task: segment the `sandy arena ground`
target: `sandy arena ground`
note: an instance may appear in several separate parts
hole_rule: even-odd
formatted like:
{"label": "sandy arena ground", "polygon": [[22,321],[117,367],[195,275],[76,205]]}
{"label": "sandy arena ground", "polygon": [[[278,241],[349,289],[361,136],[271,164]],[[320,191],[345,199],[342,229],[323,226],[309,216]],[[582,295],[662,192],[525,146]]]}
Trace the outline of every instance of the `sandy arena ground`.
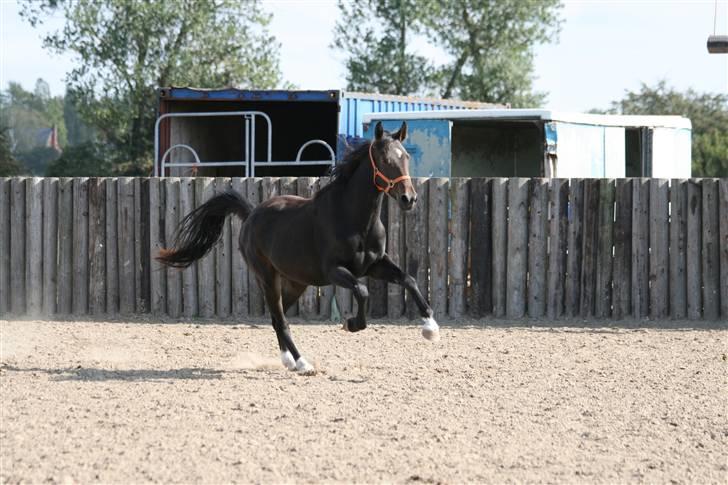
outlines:
{"label": "sandy arena ground", "polygon": [[728,452],[726,330],[591,328],[444,327],[438,344],[423,341],[416,326],[374,325],[359,334],[347,334],[334,325],[294,325],[294,339],[320,372],[315,377],[303,377],[281,368],[273,330],[263,322],[252,325],[67,322],[1,321],[0,375],[2,411],[0,431],[1,483],[139,483],[143,482],[228,483],[393,482],[397,483],[534,482],[579,483],[726,483]]}

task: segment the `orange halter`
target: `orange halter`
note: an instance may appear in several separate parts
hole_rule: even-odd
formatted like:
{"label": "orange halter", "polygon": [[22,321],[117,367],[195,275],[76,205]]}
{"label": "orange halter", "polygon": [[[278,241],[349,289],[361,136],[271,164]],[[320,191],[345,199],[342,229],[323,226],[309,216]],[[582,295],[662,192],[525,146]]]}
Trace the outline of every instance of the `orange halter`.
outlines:
{"label": "orange halter", "polygon": [[[376,188],[386,194],[398,183],[412,178],[408,175],[403,175],[398,177],[393,180],[386,177],[376,166],[372,155],[372,151],[373,141],[369,148],[369,156],[373,171],[373,183]],[[377,179],[378,177],[382,179],[387,185],[387,186],[383,188],[377,184]]]}

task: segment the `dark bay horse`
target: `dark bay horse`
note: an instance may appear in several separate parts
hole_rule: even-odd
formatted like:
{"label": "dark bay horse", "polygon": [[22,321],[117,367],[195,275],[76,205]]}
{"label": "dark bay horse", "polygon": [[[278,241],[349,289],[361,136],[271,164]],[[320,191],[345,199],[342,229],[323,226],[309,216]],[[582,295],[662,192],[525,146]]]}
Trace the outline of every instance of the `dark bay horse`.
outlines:
{"label": "dark bay horse", "polygon": [[205,255],[220,237],[225,219],[231,213],[244,220],[239,239],[239,248],[263,291],[278,340],[283,364],[289,369],[305,374],[315,374],[313,366],[301,355],[294,344],[284,313],[310,285],[319,286],[334,284],[351,290],[358,303],[358,314],[345,320],[344,328],[352,333],[366,328],[368,290],[357,278],[366,276],[401,285],[406,288],[418,307],[423,321],[422,333],[425,338],[436,341],[439,337],[439,328],[433,317],[432,309],[420,292],[414,279],[395,265],[385,251],[386,233],[380,218],[383,196],[387,195],[397,200],[402,210],[408,211],[414,208],[417,197],[408,173],[409,155],[401,144],[408,132],[405,122],[397,132],[389,134],[377,122],[374,140],[353,150],[333,170],[330,183],[320,190],[310,199],[293,196],[276,196],[255,207],[233,190],[214,197],[185,217],[179,228],[173,249],[162,250],[157,259],[168,266],[186,267]]}

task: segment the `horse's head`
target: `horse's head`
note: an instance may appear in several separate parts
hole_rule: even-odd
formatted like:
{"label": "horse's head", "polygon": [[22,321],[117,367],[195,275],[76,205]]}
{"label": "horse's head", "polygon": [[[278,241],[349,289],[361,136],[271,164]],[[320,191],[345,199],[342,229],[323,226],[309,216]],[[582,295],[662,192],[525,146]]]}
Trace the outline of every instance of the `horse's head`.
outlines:
{"label": "horse's head", "polygon": [[373,182],[377,189],[384,192],[398,202],[402,210],[411,210],[415,205],[417,198],[409,173],[409,161],[410,157],[401,142],[405,140],[407,133],[407,125],[405,121],[397,132],[391,133],[384,131],[381,122],[377,122],[375,129],[375,138],[370,147],[370,161],[373,171]]}

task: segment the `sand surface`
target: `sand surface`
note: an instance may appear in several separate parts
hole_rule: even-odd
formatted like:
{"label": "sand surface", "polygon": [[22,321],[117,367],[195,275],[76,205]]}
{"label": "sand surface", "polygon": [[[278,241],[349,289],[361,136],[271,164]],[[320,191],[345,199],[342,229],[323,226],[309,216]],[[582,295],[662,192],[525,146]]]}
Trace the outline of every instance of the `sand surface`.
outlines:
{"label": "sand surface", "polygon": [[315,377],[302,377],[280,366],[275,336],[269,325],[157,324],[146,322],[67,322],[1,321],[0,376],[2,411],[0,426],[0,483],[136,483],[153,482],[176,483],[466,483],[548,482],[563,483],[726,483],[728,452],[726,330],[475,327],[443,328],[441,341],[435,345],[422,339],[416,326],[373,325],[358,334],[347,334],[334,325],[293,325],[297,344],[319,371]]}

